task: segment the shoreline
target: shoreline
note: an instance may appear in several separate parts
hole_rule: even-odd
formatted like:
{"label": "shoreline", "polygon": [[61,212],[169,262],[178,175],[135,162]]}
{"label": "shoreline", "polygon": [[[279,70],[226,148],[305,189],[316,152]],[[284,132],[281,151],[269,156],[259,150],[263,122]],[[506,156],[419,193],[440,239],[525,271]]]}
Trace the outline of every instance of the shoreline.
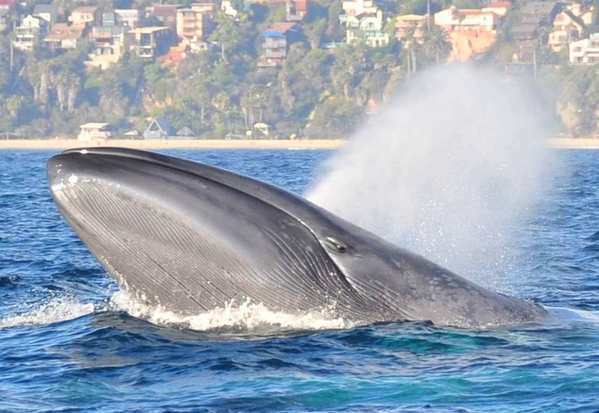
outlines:
{"label": "shoreline", "polygon": [[[73,139],[0,139],[0,150],[61,150],[84,147],[110,146],[137,149],[151,149],[155,150],[176,149],[203,150],[329,150],[340,149],[347,141],[340,139],[316,139],[312,140],[306,139],[288,140],[284,139],[278,140],[252,140],[248,139],[240,140],[210,139],[196,140],[180,139],[132,140],[120,139],[85,141],[80,141]],[[548,146],[557,149],[586,149],[595,150],[599,149],[599,138],[556,138],[548,140]]]}
{"label": "shoreline", "polygon": [[284,139],[278,140],[252,140],[248,139],[240,140],[210,139],[195,140],[185,139],[171,139],[135,140],[117,139],[86,141],[81,141],[74,139],[9,139],[0,141],[0,150],[63,150],[72,148],[105,146],[130,148],[135,149],[152,149],[156,150],[173,149],[218,150],[246,149],[251,150],[317,150],[338,149],[345,143],[342,139],[318,139],[310,140],[306,139],[288,140]]}

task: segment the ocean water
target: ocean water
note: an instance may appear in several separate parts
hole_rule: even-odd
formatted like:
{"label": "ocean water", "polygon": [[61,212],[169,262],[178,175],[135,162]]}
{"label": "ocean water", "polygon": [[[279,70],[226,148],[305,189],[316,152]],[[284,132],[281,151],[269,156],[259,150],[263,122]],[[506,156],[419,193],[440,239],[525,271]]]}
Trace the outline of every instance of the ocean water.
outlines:
{"label": "ocean water", "polygon": [[[556,181],[536,212],[518,231],[519,264],[513,276],[517,296],[537,300],[550,308],[551,318],[542,324],[484,331],[436,328],[426,323],[395,323],[358,327],[340,320],[327,320],[314,313],[295,318],[270,312],[256,303],[187,320],[193,330],[170,324],[168,316],[135,306],[116,286],[58,215],[46,186],[45,163],[51,152],[0,152],[0,412],[58,411],[147,412],[310,411],[409,412],[599,412],[599,152],[589,151],[561,151],[559,155],[568,167],[569,176]],[[301,193],[314,178],[318,165],[331,153],[324,151],[181,151],[172,153],[235,170]]]}

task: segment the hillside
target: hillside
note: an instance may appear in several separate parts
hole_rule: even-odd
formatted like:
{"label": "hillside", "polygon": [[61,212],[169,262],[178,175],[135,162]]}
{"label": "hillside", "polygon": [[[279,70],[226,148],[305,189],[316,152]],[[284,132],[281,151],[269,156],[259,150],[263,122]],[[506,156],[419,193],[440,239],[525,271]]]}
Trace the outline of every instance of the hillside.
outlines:
{"label": "hillside", "polygon": [[[555,20],[571,3],[542,2],[558,6],[537,22],[526,2],[508,3],[506,15],[497,17],[488,28],[481,22],[468,34],[441,20],[453,4],[445,1],[430,2],[431,19],[426,19],[427,0],[360,2],[363,11],[356,17],[339,1],[296,1],[193,3],[180,2],[172,6],[125,0],[89,2],[91,17],[87,20],[77,7],[81,3],[64,0],[51,2],[50,22],[43,23],[39,1],[7,6],[7,21],[0,42],[0,133],[28,137],[75,135],[82,123],[108,122],[116,136],[132,130],[143,132],[151,118],[164,119],[173,130],[199,137],[290,137],[325,138],[347,137],[364,117],[375,112],[411,81],[409,77],[433,65],[445,64],[449,60],[470,60],[531,81],[566,134],[588,136],[599,132],[599,66],[590,62],[572,64],[568,44],[557,53],[549,40],[556,27]],[[495,3],[482,3],[476,0],[454,0],[452,13],[463,11],[458,26],[472,16],[493,17]],[[573,13],[570,24],[580,28],[580,38],[591,38],[597,27],[597,4],[576,2],[593,17],[589,24]],[[20,42],[28,15],[39,20],[38,39],[30,45]],[[138,10],[139,27],[130,27],[126,17]],[[120,51],[108,65],[102,50]],[[193,18],[194,28],[180,27]],[[169,20],[168,10],[173,13],[175,21]]]}

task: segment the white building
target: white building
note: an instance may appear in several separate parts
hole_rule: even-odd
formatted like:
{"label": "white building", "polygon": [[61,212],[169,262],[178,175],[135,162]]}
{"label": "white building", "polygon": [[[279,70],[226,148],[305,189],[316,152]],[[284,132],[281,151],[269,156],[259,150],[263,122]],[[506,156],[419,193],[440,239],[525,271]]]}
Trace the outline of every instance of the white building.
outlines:
{"label": "white building", "polygon": [[140,26],[140,10],[136,9],[115,9],[114,12],[117,17],[117,21],[130,29],[134,29]]}
{"label": "white building", "polygon": [[554,52],[558,52],[567,47],[569,43],[578,40],[582,37],[584,30],[583,24],[588,27],[592,24],[593,7],[585,8],[580,4],[574,3],[566,6],[566,9],[557,14],[553,22],[553,30],[549,33],[548,40],[548,45]]}
{"label": "white building", "polygon": [[109,138],[111,136],[111,132],[108,130],[109,124],[107,123],[87,123],[80,126],[80,132],[78,136],[78,140],[83,141],[89,141],[101,139],[101,140]]}
{"label": "white building", "polygon": [[221,3],[221,11],[226,15],[235,18],[239,15],[238,9],[237,11],[232,4],[231,0],[223,0]]}
{"label": "white building", "polygon": [[434,23],[449,32],[456,31],[494,31],[500,17],[492,11],[486,11],[483,9],[459,9],[452,5],[451,7],[434,14]]}
{"label": "white building", "polygon": [[28,15],[22,20],[20,24],[15,30],[15,39],[13,43],[14,48],[23,51],[32,51],[39,42],[41,36],[45,35],[47,30],[47,25],[45,21],[32,15]]}
{"label": "white building", "polygon": [[569,48],[569,59],[571,64],[578,65],[582,65],[586,64],[590,65],[599,63],[599,33],[593,33],[588,39],[584,39],[570,43]]}
{"label": "white building", "polygon": [[340,23],[344,25],[346,29],[346,40],[347,44],[352,44],[362,38],[370,47],[381,47],[387,45],[390,39],[389,34],[383,31],[384,22],[382,11],[376,6],[372,0],[354,0],[350,1],[343,1],[342,6],[344,13],[339,18]]}

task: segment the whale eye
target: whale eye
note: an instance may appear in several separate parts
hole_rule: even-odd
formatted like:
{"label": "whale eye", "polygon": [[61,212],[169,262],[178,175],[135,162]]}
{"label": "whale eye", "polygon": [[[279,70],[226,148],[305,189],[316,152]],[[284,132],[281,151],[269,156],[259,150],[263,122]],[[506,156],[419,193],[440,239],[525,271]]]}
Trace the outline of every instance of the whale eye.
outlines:
{"label": "whale eye", "polygon": [[326,237],[324,241],[325,245],[329,248],[337,252],[342,253],[346,252],[347,248],[347,245],[341,241],[338,240],[332,237]]}

